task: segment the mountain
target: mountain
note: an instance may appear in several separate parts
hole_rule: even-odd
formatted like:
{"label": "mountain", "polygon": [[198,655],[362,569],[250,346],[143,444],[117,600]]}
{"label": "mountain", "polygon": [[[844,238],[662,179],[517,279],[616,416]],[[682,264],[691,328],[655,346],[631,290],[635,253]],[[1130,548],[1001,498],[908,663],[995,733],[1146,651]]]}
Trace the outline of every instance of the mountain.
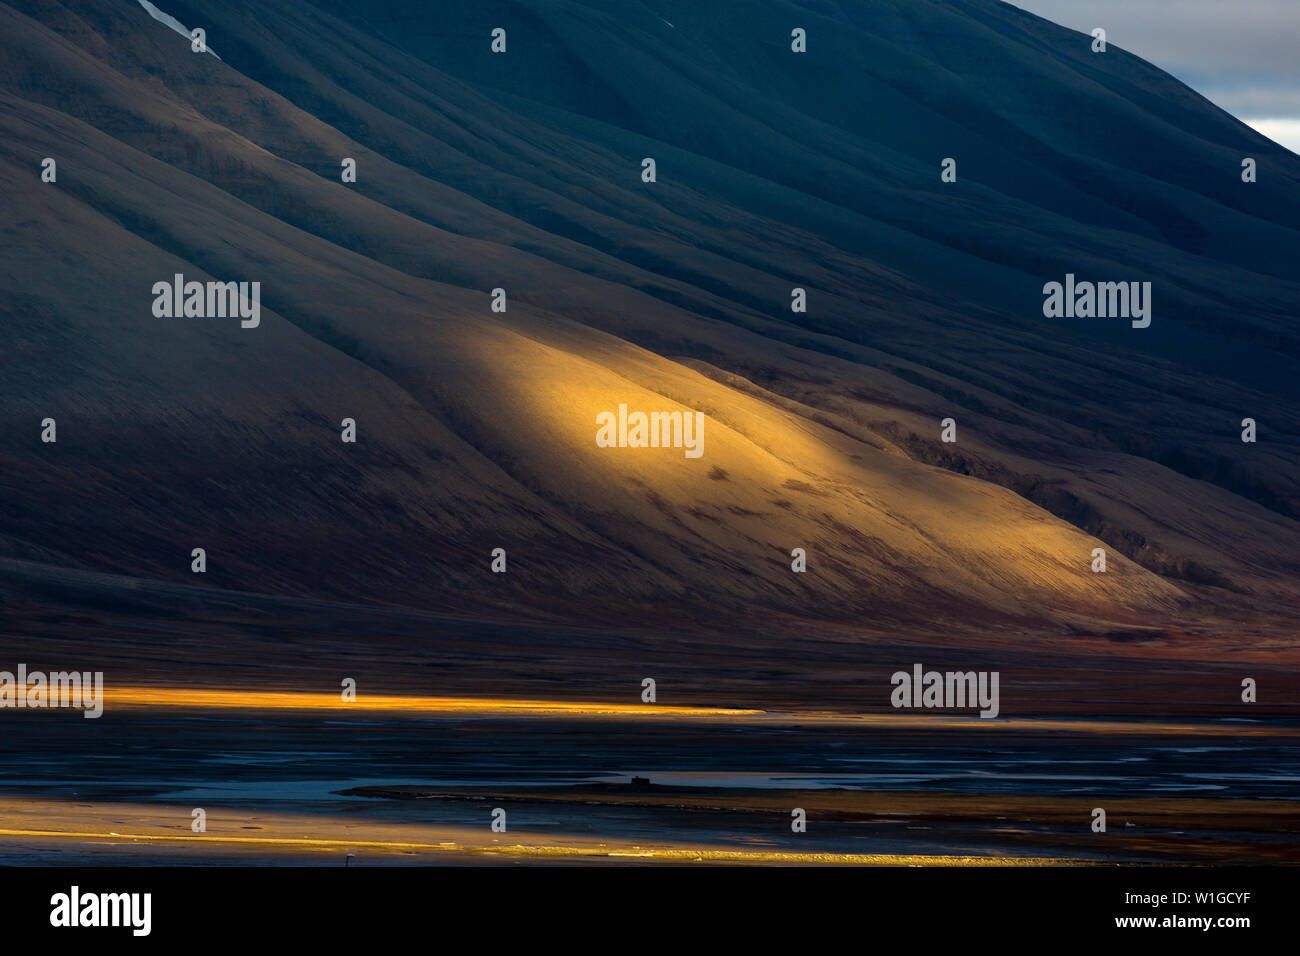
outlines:
{"label": "mountain", "polygon": [[[604,630],[599,649],[559,641],[552,659],[615,652],[631,629],[662,629],[664,644],[721,633],[739,649],[791,637],[836,643],[867,633],[956,649],[1066,638],[1203,656],[1293,654],[1300,572],[1300,331],[1300,162],[1150,64],[994,0],[702,4],[685,0],[527,0],[465,4],[338,0],[160,3],[162,15],[206,31],[207,56],[136,0],[8,0],[0,6],[0,297],[5,373],[0,384],[0,555],[11,647],[58,627],[138,628],[165,657],[168,603],[338,607]],[[598,415],[628,410],[703,412],[702,450],[598,447]],[[155,284],[184,280],[260,282],[260,321],[155,315]],[[1150,319],[1045,317],[1044,285],[1078,281],[1150,283]],[[284,633],[272,611],[221,632]],[[206,574],[191,573],[191,549],[206,549]],[[1242,182],[1242,159],[1256,160],[1258,181]],[[507,573],[492,573],[493,549],[506,550]],[[356,421],[356,443],[339,440],[344,418]],[[42,442],[43,419],[57,421],[57,442]],[[806,550],[807,573],[791,570],[794,548]],[[1244,418],[1257,422],[1258,441],[1241,441]],[[792,51],[793,29],[806,30],[807,53]]]}

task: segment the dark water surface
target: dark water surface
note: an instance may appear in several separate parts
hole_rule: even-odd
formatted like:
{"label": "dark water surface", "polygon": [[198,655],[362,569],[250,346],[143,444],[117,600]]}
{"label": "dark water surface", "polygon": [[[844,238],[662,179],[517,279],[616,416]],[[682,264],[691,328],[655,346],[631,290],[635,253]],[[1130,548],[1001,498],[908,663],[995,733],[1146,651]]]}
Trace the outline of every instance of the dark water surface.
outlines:
{"label": "dark water surface", "polygon": [[[1154,722],[1152,735],[1107,733],[1101,720],[1085,733],[980,727],[936,730],[818,723],[742,724],[640,719],[362,715],[348,717],[293,714],[118,712],[90,721],[73,712],[9,712],[3,714],[6,732],[0,738],[0,788],[78,791],[82,796],[123,791],[162,798],[213,793],[328,799],[332,790],[365,784],[407,784],[539,787],[598,781],[625,781],[634,774],[668,786],[810,789],[830,788],[1069,796],[1183,796],[1294,799],[1300,796],[1300,736],[1268,736],[1268,730],[1295,731],[1285,723],[1206,721],[1207,736],[1161,734]],[[1230,726],[1241,726],[1241,735],[1221,735]]]}

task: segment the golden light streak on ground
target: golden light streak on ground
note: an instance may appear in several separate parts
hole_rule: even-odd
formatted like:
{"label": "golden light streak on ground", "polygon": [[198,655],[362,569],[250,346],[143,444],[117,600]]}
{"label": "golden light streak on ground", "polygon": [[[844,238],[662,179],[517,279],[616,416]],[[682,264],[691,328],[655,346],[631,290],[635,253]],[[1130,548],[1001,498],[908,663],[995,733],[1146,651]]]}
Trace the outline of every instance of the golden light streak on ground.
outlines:
{"label": "golden light streak on ground", "polygon": [[149,686],[105,686],[105,708],[122,710],[151,708],[184,709],[268,710],[378,712],[441,715],[593,717],[680,717],[706,721],[732,721],[778,725],[791,723],[856,726],[886,730],[944,730],[1031,731],[1118,735],[1228,737],[1300,737],[1300,727],[1217,722],[1191,723],[1160,721],[1001,717],[987,720],[970,715],[914,713],[859,714],[836,712],[772,712],[755,709],[500,698],[473,698],[359,694],[354,702],[344,702],[338,692],[322,693]]}
{"label": "golden light streak on ground", "polygon": [[84,841],[167,841],[205,845],[252,845],[268,847],[331,850],[363,849],[395,852],[412,851],[448,854],[473,854],[498,855],[513,858],[599,858],[677,862],[713,862],[844,865],[942,866],[984,867],[1069,866],[1095,865],[1088,861],[1053,858],[897,855],[877,854],[802,853],[784,851],[723,849],[704,847],[663,847],[647,848],[636,846],[599,847],[558,844],[476,844],[341,840],[301,838],[160,835],[96,832],[0,829],[2,837],[57,838]]}
{"label": "golden light streak on ground", "polygon": [[595,702],[572,702],[517,699],[465,698],[359,694],[354,702],[343,701],[339,692],[324,693],[133,686],[104,688],[105,708],[167,708],[171,709],[206,708],[237,710],[281,710],[380,711],[416,713],[523,714],[575,716],[681,716],[700,717],[757,715],[764,712],[756,710],[641,704],[619,704]]}

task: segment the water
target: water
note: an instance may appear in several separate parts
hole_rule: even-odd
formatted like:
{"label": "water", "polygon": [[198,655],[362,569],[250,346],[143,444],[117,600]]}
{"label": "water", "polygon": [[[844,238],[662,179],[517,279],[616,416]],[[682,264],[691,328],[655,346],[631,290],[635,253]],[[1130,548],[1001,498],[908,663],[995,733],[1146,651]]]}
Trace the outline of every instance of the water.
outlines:
{"label": "water", "polygon": [[593,782],[625,782],[635,774],[667,787],[841,789],[1040,795],[1136,795],[1249,797],[1294,800],[1300,795],[1300,737],[1268,736],[1268,730],[1295,733],[1294,725],[1252,723],[1249,735],[1227,738],[1212,733],[1222,722],[1206,722],[1204,739],[1183,732],[1167,740],[1154,724],[1152,735],[1109,734],[1101,721],[1084,733],[995,728],[924,730],[818,723],[745,723],[462,716],[323,718],[299,714],[176,715],[149,711],[106,715],[98,721],[69,720],[47,713],[29,713],[0,740],[0,788],[79,792],[128,791],[140,797],[193,799],[215,793],[326,800],[349,786],[389,784],[496,787],[554,787]]}

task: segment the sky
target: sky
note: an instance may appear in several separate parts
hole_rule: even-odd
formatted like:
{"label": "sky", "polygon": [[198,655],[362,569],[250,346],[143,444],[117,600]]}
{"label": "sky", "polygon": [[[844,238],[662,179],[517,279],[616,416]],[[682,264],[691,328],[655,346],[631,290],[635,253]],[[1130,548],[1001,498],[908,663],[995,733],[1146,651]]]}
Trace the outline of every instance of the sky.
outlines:
{"label": "sky", "polygon": [[1295,152],[1300,153],[1300,0],[1006,0],[1016,6],[1086,34],[1098,26],[1106,28],[1108,41],[1149,61],[1179,78],[1211,101]]}

